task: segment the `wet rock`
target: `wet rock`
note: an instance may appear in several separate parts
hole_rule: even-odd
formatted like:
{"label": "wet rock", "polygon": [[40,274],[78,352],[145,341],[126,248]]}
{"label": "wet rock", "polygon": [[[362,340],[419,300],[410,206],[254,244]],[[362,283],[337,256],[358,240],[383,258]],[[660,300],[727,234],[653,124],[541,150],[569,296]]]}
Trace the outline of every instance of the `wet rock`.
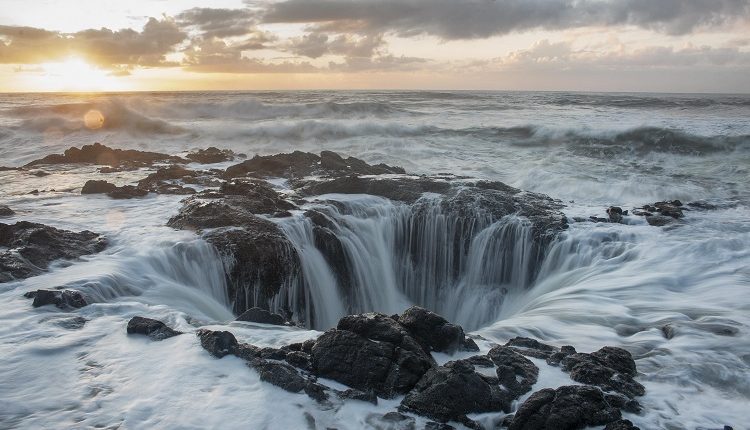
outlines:
{"label": "wet rock", "polygon": [[102,194],[111,192],[115,190],[117,186],[104,180],[88,180],[84,185],[81,190],[81,194]]}
{"label": "wet rock", "polygon": [[537,381],[539,370],[530,360],[515,351],[511,348],[503,346],[495,346],[487,354],[497,368],[496,371],[500,384],[505,388],[512,398],[516,398],[530,391],[532,387]]}
{"label": "wet rock", "polygon": [[232,151],[228,149],[219,149],[215,147],[210,147],[205,149],[201,149],[189,153],[185,156],[191,161],[206,164],[218,163],[228,161],[233,161],[237,155]]}
{"label": "wet rock", "polygon": [[233,334],[227,331],[215,331],[204,329],[199,329],[196,333],[200,340],[201,346],[205,349],[212,355],[217,358],[222,358],[227,355],[237,353],[238,343]]}
{"label": "wet rock", "polygon": [[522,337],[517,337],[508,341],[505,345],[506,346],[523,355],[543,359],[547,359],[557,351],[557,348],[540,342],[534,339]]}
{"label": "wet rock", "polygon": [[673,325],[669,324],[663,325],[660,329],[664,337],[669,340],[673,338],[675,334],[675,330]]}
{"label": "wet rock", "polygon": [[77,330],[83,328],[88,321],[87,319],[79,316],[76,316],[71,318],[63,318],[55,321],[54,323],[60,327],[70,330]]}
{"label": "wet rock", "polygon": [[272,313],[264,309],[253,307],[242,313],[236,320],[238,321],[262,323],[262,324],[285,325],[287,320],[281,315]]}
{"label": "wet rock", "polygon": [[262,156],[257,155],[251,159],[237,165],[231,166],[227,169],[224,175],[225,178],[234,178],[242,176],[298,178],[315,174],[341,175],[350,174],[377,175],[389,173],[404,173],[403,168],[388,166],[384,164],[370,165],[361,160],[351,157],[345,159],[331,151],[325,151],[319,156],[315,154],[296,151],[291,153]]}
{"label": "wet rock", "polygon": [[150,164],[161,161],[186,162],[183,158],[172,156],[167,154],[134,150],[129,150],[113,149],[99,143],[95,143],[92,145],[85,145],[80,148],[71,147],[62,154],[53,154],[29,163],[24,167],[29,167],[48,164],[62,164],[85,163],[103,165],[116,166],[128,163],[137,163]]}
{"label": "wet rock", "polygon": [[250,362],[249,365],[258,372],[262,381],[270,383],[292,393],[298,393],[303,391],[309,382],[306,378],[302,377],[295,368],[285,363],[271,360],[257,359]]}
{"label": "wet rock", "polygon": [[696,202],[691,202],[687,204],[691,209],[696,210],[704,210],[702,211],[710,210],[714,210],[718,208],[719,207],[715,205],[704,201],[694,201]]}
{"label": "wet rock", "polygon": [[621,223],[623,220],[623,212],[622,208],[614,206],[608,208],[606,212],[609,218],[609,221],[615,223]]}
{"label": "wet rock", "polygon": [[259,350],[259,357],[264,359],[279,360],[284,360],[288,357],[288,352],[283,349],[274,348],[270,347],[264,347]]}
{"label": "wet rock", "polygon": [[378,405],[377,394],[372,390],[367,390],[365,391],[353,389],[346,389],[348,390],[336,392],[340,398],[350,400],[356,400],[370,403],[374,405]]}
{"label": "wet rock", "polygon": [[638,414],[642,411],[642,406],[637,400],[629,398],[620,394],[612,393],[605,393],[604,396],[608,403],[614,407],[616,407],[626,412]]}
{"label": "wet rock", "polygon": [[51,174],[42,170],[35,170],[33,171],[29,171],[29,174],[33,176],[40,177],[45,177],[50,175]]}
{"label": "wet rock", "polygon": [[575,347],[568,345],[561,347],[560,351],[555,352],[546,359],[547,364],[554,366],[558,366],[564,358],[572,354],[576,353]]}
{"label": "wet rock", "polygon": [[451,188],[451,184],[447,181],[432,180],[427,178],[418,178],[406,177],[402,178],[347,176],[324,180],[314,180],[296,183],[298,190],[302,195],[311,196],[326,194],[368,194],[408,203],[414,203],[426,193],[435,193],[442,194],[448,192]]}
{"label": "wet rock", "polygon": [[9,207],[5,205],[0,205],[0,217],[5,217],[15,215],[15,212]]}
{"label": "wet rock", "polygon": [[439,423],[430,421],[425,424],[424,430],[455,430],[455,427],[445,423]]}
{"label": "wet rock", "polygon": [[410,332],[418,342],[425,346],[428,351],[432,351],[452,353],[461,348],[466,344],[466,339],[462,327],[450,323],[438,314],[417,306],[412,306],[405,311],[399,318],[398,322]]}
{"label": "wet rock", "polygon": [[534,393],[523,403],[515,414],[508,430],[569,430],[582,429],[587,427],[604,425],[621,419],[621,411],[607,403],[601,391],[595,387],[583,386],[565,386],[555,389],[547,388]]}
{"label": "wet rock", "polygon": [[647,223],[652,226],[661,227],[668,225],[674,222],[674,218],[668,216],[655,215],[651,216],[647,216],[646,219]]}
{"label": "wet rock", "polygon": [[137,187],[129,185],[124,185],[126,186],[116,187],[114,190],[107,193],[108,196],[114,199],[128,199],[132,198],[143,197],[147,195],[148,191]]}
{"label": "wet rock", "polygon": [[32,305],[35,307],[39,307],[47,305],[54,305],[61,309],[68,309],[81,308],[89,304],[81,292],[76,290],[55,290],[41,289],[36,291],[27,293],[23,296],[34,299]]}
{"label": "wet rock", "polygon": [[182,334],[182,332],[177,331],[169,327],[161,321],[153,319],[137,316],[135,316],[129,320],[127,327],[127,334],[140,334],[148,336],[152,339],[158,341],[162,340]]}
{"label": "wet rock", "polygon": [[292,351],[287,353],[286,352],[285,360],[290,364],[298,368],[308,371],[312,371],[312,365],[310,355],[304,352],[300,351]]}
{"label": "wet rock", "polygon": [[21,279],[37,275],[45,271],[53,261],[62,260],[73,260],[85,255],[93,254],[102,251],[107,245],[106,238],[90,231],[74,232],[59,229],[41,224],[21,221],[14,224],[6,224],[0,223],[0,282],[6,282],[16,279]]}
{"label": "wet rock", "polygon": [[581,353],[571,354],[563,359],[561,363],[563,370],[569,372],[572,379],[578,382],[597,386],[605,390],[617,392],[631,398],[645,394],[645,388],[632,378],[637,374],[635,364],[629,352],[623,349],[614,347],[605,347],[591,354]]}
{"label": "wet rock", "polygon": [[668,216],[676,219],[684,216],[683,212],[681,208],[682,204],[679,200],[675,200],[668,202],[658,202],[653,205],[662,216]]}
{"label": "wet rock", "polygon": [[604,430],[640,430],[640,428],[636,426],[629,420],[622,419],[621,420],[615,421],[608,424],[604,427]]}
{"label": "wet rock", "polygon": [[390,412],[383,415],[377,414],[369,414],[365,419],[366,423],[369,424],[370,428],[381,430],[415,430],[415,419],[406,415],[396,412]]}
{"label": "wet rock", "polygon": [[138,182],[138,187],[145,190],[156,191],[161,186],[166,185],[164,181],[177,180],[185,180],[199,176],[200,173],[186,168],[179,165],[170,165],[170,166],[157,169],[157,171],[148,175],[146,178],[142,179]]}
{"label": "wet rock", "polygon": [[464,361],[448,362],[445,366],[437,367],[429,370],[414,388],[404,399],[401,404],[403,410],[413,412],[443,422],[449,421],[468,422],[466,414],[486,412],[510,411],[510,399],[501,389],[496,379],[484,376],[476,372],[471,364]]}

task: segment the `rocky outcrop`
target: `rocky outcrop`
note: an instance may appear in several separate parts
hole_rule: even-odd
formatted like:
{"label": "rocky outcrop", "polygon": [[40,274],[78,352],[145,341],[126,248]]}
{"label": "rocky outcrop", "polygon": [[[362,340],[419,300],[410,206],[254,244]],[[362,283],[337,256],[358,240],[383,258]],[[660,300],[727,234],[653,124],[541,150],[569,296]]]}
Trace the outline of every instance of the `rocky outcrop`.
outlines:
{"label": "rocky outcrop", "polygon": [[610,405],[605,399],[603,394],[598,388],[587,386],[564,386],[556,389],[543,389],[531,395],[519,408],[509,426],[509,430],[574,430],[581,429],[591,426],[599,426],[614,422],[621,418],[621,413],[619,409]]}
{"label": "rocky outcrop", "polygon": [[6,282],[16,279],[21,279],[37,275],[45,271],[53,261],[62,260],[74,260],[82,256],[96,253],[102,251],[107,245],[106,239],[98,234],[89,231],[73,232],[59,229],[41,224],[21,221],[13,225],[0,223],[0,282]]}
{"label": "rocky outcrop", "polygon": [[25,298],[33,298],[32,306],[39,307],[47,305],[53,305],[63,310],[76,309],[88,305],[87,300],[81,292],[76,290],[52,290],[42,289],[24,294]]}
{"label": "rocky outcrop", "polygon": [[169,327],[164,323],[158,320],[137,316],[135,316],[128,321],[127,328],[127,334],[139,334],[148,336],[153,340],[159,341],[182,334],[182,332],[177,331]]}
{"label": "rocky outcrop", "polygon": [[345,159],[337,154],[329,151],[323,151],[319,156],[315,154],[296,151],[291,153],[262,156],[257,155],[251,159],[227,168],[224,177],[230,179],[245,176],[250,176],[260,178],[271,177],[300,178],[314,174],[339,175],[353,174],[368,175],[377,175],[390,173],[401,174],[405,173],[403,169],[399,167],[388,166],[384,164],[370,165],[361,160],[351,157]]}
{"label": "rocky outcrop", "polygon": [[182,158],[161,153],[132,150],[128,150],[114,149],[98,143],[91,145],[85,145],[80,148],[72,147],[68,149],[62,154],[57,154],[49,155],[41,159],[34,160],[23,167],[30,167],[39,165],[56,164],[66,164],[83,163],[100,165],[117,166],[129,165],[132,166],[147,166],[157,162],[186,162]]}
{"label": "rocky outcrop", "polygon": [[215,147],[208,147],[210,148],[196,150],[187,154],[186,158],[194,162],[205,164],[219,163],[227,161],[232,161],[236,158],[245,158],[244,154],[236,154],[232,151],[228,149],[219,149]]}
{"label": "rocky outcrop", "polygon": [[606,391],[611,391],[619,393],[631,398],[645,394],[645,388],[633,378],[637,375],[635,363],[630,353],[624,349],[608,346],[590,354],[584,353],[574,353],[561,360],[562,369],[570,373],[571,379],[581,383],[597,386]]}
{"label": "rocky outcrop", "polygon": [[407,329],[421,344],[425,350],[432,351],[452,353],[460,349],[467,350],[478,351],[478,349],[472,341],[466,339],[462,327],[452,324],[439,315],[418,306],[412,306],[403,313],[398,319],[398,323]]}
{"label": "rocky outcrop", "polygon": [[5,205],[0,205],[0,217],[6,217],[15,215],[15,212],[9,207]]}
{"label": "rocky outcrop", "polygon": [[111,198],[118,199],[127,199],[146,196],[149,192],[147,190],[131,185],[117,186],[106,181],[100,180],[89,180],[84,185],[80,194],[105,194]]}
{"label": "rocky outcrop", "polygon": [[502,346],[495,346],[488,352],[488,356],[496,366],[496,373],[500,384],[505,388],[506,392],[510,394],[511,398],[516,398],[530,391],[532,387],[537,381],[539,370],[531,361],[508,347]]}
{"label": "rocky outcrop", "polygon": [[114,191],[117,187],[116,185],[104,180],[88,180],[84,185],[81,190],[81,194],[105,194]]}
{"label": "rocky outcrop", "polygon": [[253,307],[242,313],[235,321],[252,322],[275,325],[285,325],[288,323],[283,316],[278,314],[272,313],[264,309]]}

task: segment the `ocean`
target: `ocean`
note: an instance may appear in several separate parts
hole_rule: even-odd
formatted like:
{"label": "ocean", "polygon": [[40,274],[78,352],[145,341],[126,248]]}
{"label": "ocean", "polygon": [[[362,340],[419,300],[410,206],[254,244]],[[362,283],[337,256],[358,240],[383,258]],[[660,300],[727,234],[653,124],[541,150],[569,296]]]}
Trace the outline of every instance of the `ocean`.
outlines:
{"label": "ocean", "polygon": [[[400,166],[413,175],[450,174],[500,182],[559,200],[571,225],[553,241],[542,262],[509,259],[509,264],[538,264],[533,279],[516,273],[496,279],[487,274],[487,247],[496,246],[491,231],[471,242],[485,258],[452,285],[450,295],[433,295],[429,288],[444,280],[434,271],[424,276],[406,276],[399,262],[390,260],[400,245],[392,241],[394,225],[405,216],[401,205],[371,196],[338,197],[350,211],[342,217],[362,298],[350,302],[337,297],[332,274],[311,247],[299,217],[277,222],[299,251],[317,321],[306,328],[258,326],[229,323],[234,317],[226,284],[227,262],[200,236],[164,225],[179,210],[183,196],[152,194],[144,198],[117,200],[79,193],[88,179],[106,179],[119,185],[135,183],[147,174],[138,170],[102,174],[92,165],[59,165],[0,172],[0,202],[17,212],[0,222],[32,221],[74,231],[91,230],[108,236],[108,249],[70,265],[55,264],[46,274],[0,284],[0,428],[307,428],[312,416],[318,428],[367,429],[369,414],[394,410],[399,400],[381,400],[377,406],[355,401],[325,410],[303,394],[291,394],[263,382],[235,356],[217,360],[205,353],[194,336],[181,336],[159,343],[126,336],[125,324],[134,315],[154,316],[185,332],[200,327],[230,329],[241,340],[260,346],[278,346],[314,338],[350,311],[400,312],[413,303],[429,307],[491,344],[522,335],[591,352],[605,345],[620,346],[633,353],[645,391],[643,414],[624,414],[641,428],[698,429],[744,428],[749,420],[750,388],[750,95],[527,92],[401,91],[291,91],[287,92],[198,92],[95,94],[0,94],[0,166],[19,167],[50,154],[98,142],[113,148],[148,150],[177,155],[212,146],[252,156],[295,151],[332,151],[369,162]],[[698,203],[711,210],[686,210],[683,220],[658,228],[635,216],[623,224],[573,221],[605,216],[606,207],[617,206],[627,210],[667,199]],[[34,309],[22,293],[59,286],[85,289],[97,302],[74,312],[88,321],[75,331],[63,322],[71,315],[50,307]],[[533,390],[570,383],[564,372],[544,370]],[[502,420],[502,414],[480,414],[472,418],[489,426]],[[236,161],[208,166],[225,169]],[[503,289],[502,299],[492,300],[496,290]]]}

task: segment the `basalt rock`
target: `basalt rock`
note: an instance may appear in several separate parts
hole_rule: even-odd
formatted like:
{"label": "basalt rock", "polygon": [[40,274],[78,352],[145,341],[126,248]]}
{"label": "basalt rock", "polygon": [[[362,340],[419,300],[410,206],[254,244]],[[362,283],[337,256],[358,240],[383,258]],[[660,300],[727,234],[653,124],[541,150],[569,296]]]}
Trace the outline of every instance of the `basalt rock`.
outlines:
{"label": "basalt rock", "polygon": [[515,351],[511,348],[503,346],[495,346],[488,352],[488,356],[497,367],[496,372],[499,382],[511,396],[512,398],[516,398],[530,391],[532,387],[537,381],[539,370],[531,361]]}
{"label": "basalt rock", "polygon": [[468,422],[466,414],[488,412],[510,411],[510,397],[500,388],[497,379],[477,373],[472,365],[464,361],[448,362],[446,365],[430,369],[401,403],[401,408],[443,422],[449,421]]}
{"label": "basalt rock", "polygon": [[32,306],[39,307],[47,305],[53,305],[63,310],[79,308],[86,306],[88,303],[86,299],[80,291],[74,290],[53,290],[42,289],[35,291],[26,293],[24,296],[28,298],[33,298]]}
{"label": "basalt rock", "polygon": [[509,426],[509,430],[574,430],[581,429],[591,426],[599,426],[614,422],[621,418],[621,413],[619,409],[610,405],[605,399],[603,394],[598,388],[587,386],[564,386],[556,389],[547,388],[534,393],[520,406]]}
{"label": "basalt rock", "polygon": [[450,323],[438,314],[417,306],[413,306],[408,309],[399,317],[398,322],[410,332],[420,344],[424,345],[426,350],[432,351],[452,353],[459,349],[466,349],[467,343],[463,329],[459,326]]}
{"label": "basalt rock", "polygon": [[158,320],[137,316],[130,319],[127,326],[127,334],[140,334],[145,335],[156,341],[162,340],[182,334],[182,333],[171,328],[164,323]]}
{"label": "basalt rock", "polygon": [[517,337],[508,341],[505,346],[513,349],[514,351],[526,356],[543,359],[547,359],[558,351],[555,347],[545,344],[533,339],[522,337]]}
{"label": "basalt rock", "polygon": [[608,424],[604,427],[604,430],[640,430],[640,428],[636,426],[629,420],[622,419],[622,420],[615,421]]}
{"label": "basalt rock", "polygon": [[88,180],[84,185],[81,190],[81,194],[103,194],[108,193],[114,191],[117,187],[116,185],[104,180]]}
{"label": "basalt rock", "polygon": [[16,279],[21,279],[37,275],[45,271],[52,262],[59,260],[74,260],[82,256],[96,253],[102,251],[107,245],[106,239],[99,235],[90,231],[74,232],[59,229],[41,224],[21,221],[13,225],[0,223],[0,282],[6,282]]}
{"label": "basalt rock", "polygon": [[191,152],[186,155],[186,158],[194,162],[205,164],[209,164],[235,160],[235,158],[239,156],[229,149],[219,149],[215,147],[210,147],[205,149],[201,149]]}
{"label": "basalt rock", "polygon": [[397,412],[390,412],[383,415],[372,413],[365,418],[365,422],[368,424],[368,428],[383,430],[416,430],[416,423],[414,418]]}
{"label": "basalt rock", "polygon": [[102,165],[116,166],[129,163],[136,163],[145,165],[149,165],[156,162],[186,162],[181,158],[161,153],[130,150],[113,149],[99,143],[95,143],[92,145],[85,145],[80,148],[72,147],[68,149],[62,154],[54,154],[28,163],[25,167],[50,164],[63,164],[84,163]]}
{"label": "basalt rock", "polygon": [[563,370],[569,372],[572,379],[578,382],[597,386],[605,390],[620,393],[630,398],[645,395],[645,388],[632,378],[636,375],[636,364],[629,352],[621,348],[611,347],[605,347],[591,354],[581,353],[572,354],[564,358],[561,363]]}
{"label": "basalt rock", "polygon": [[402,168],[390,166],[384,164],[370,165],[361,160],[351,157],[345,159],[337,154],[329,151],[322,152],[320,156],[310,153],[297,151],[290,153],[262,156],[257,155],[251,159],[230,167],[225,171],[224,178],[234,178],[244,176],[251,176],[260,178],[269,177],[299,178],[314,174],[337,175],[355,174],[370,175],[377,175],[391,173],[405,173]]}
{"label": "basalt rock", "polygon": [[106,194],[113,199],[128,199],[132,198],[143,197],[147,195],[149,191],[130,185],[126,185],[118,187]]}
{"label": "basalt rock", "polygon": [[244,312],[236,319],[237,321],[252,322],[275,325],[285,325],[287,320],[281,315],[272,313],[264,309],[253,307]]}
{"label": "basalt rock", "polygon": [[222,358],[227,355],[234,354],[238,351],[239,344],[233,334],[227,331],[215,331],[204,329],[199,329],[196,333],[200,340],[201,346],[205,349],[212,355],[217,358]]}

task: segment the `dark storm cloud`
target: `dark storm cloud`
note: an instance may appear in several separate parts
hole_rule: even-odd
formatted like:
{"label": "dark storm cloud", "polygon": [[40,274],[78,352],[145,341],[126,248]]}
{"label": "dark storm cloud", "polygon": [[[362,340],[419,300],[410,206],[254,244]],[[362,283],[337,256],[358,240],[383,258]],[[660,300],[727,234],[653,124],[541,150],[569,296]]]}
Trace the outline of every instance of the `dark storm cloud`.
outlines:
{"label": "dark storm cloud", "polygon": [[372,32],[393,32],[402,36],[428,34],[447,39],[465,39],[482,38],[538,28],[561,29],[594,26],[632,25],[672,34],[686,34],[699,27],[723,25],[736,19],[747,19],[750,14],[750,0],[468,0],[464,1],[444,0],[288,0],[269,5],[264,21],[270,23],[319,23],[330,31],[356,28]]}
{"label": "dark storm cloud", "polygon": [[28,64],[61,60],[73,55],[80,56],[97,65],[111,68],[122,65],[135,66],[160,66],[171,65],[165,59],[166,54],[172,52],[175,46],[184,41],[187,35],[177,25],[173,20],[168,19],[158,20],[151,17],[140,32],[132,29],[125,29],[114,31],[106,28],[85,30],[74,33],[60,33],[37,28],[0,26],[0,63],[11,63]]}

